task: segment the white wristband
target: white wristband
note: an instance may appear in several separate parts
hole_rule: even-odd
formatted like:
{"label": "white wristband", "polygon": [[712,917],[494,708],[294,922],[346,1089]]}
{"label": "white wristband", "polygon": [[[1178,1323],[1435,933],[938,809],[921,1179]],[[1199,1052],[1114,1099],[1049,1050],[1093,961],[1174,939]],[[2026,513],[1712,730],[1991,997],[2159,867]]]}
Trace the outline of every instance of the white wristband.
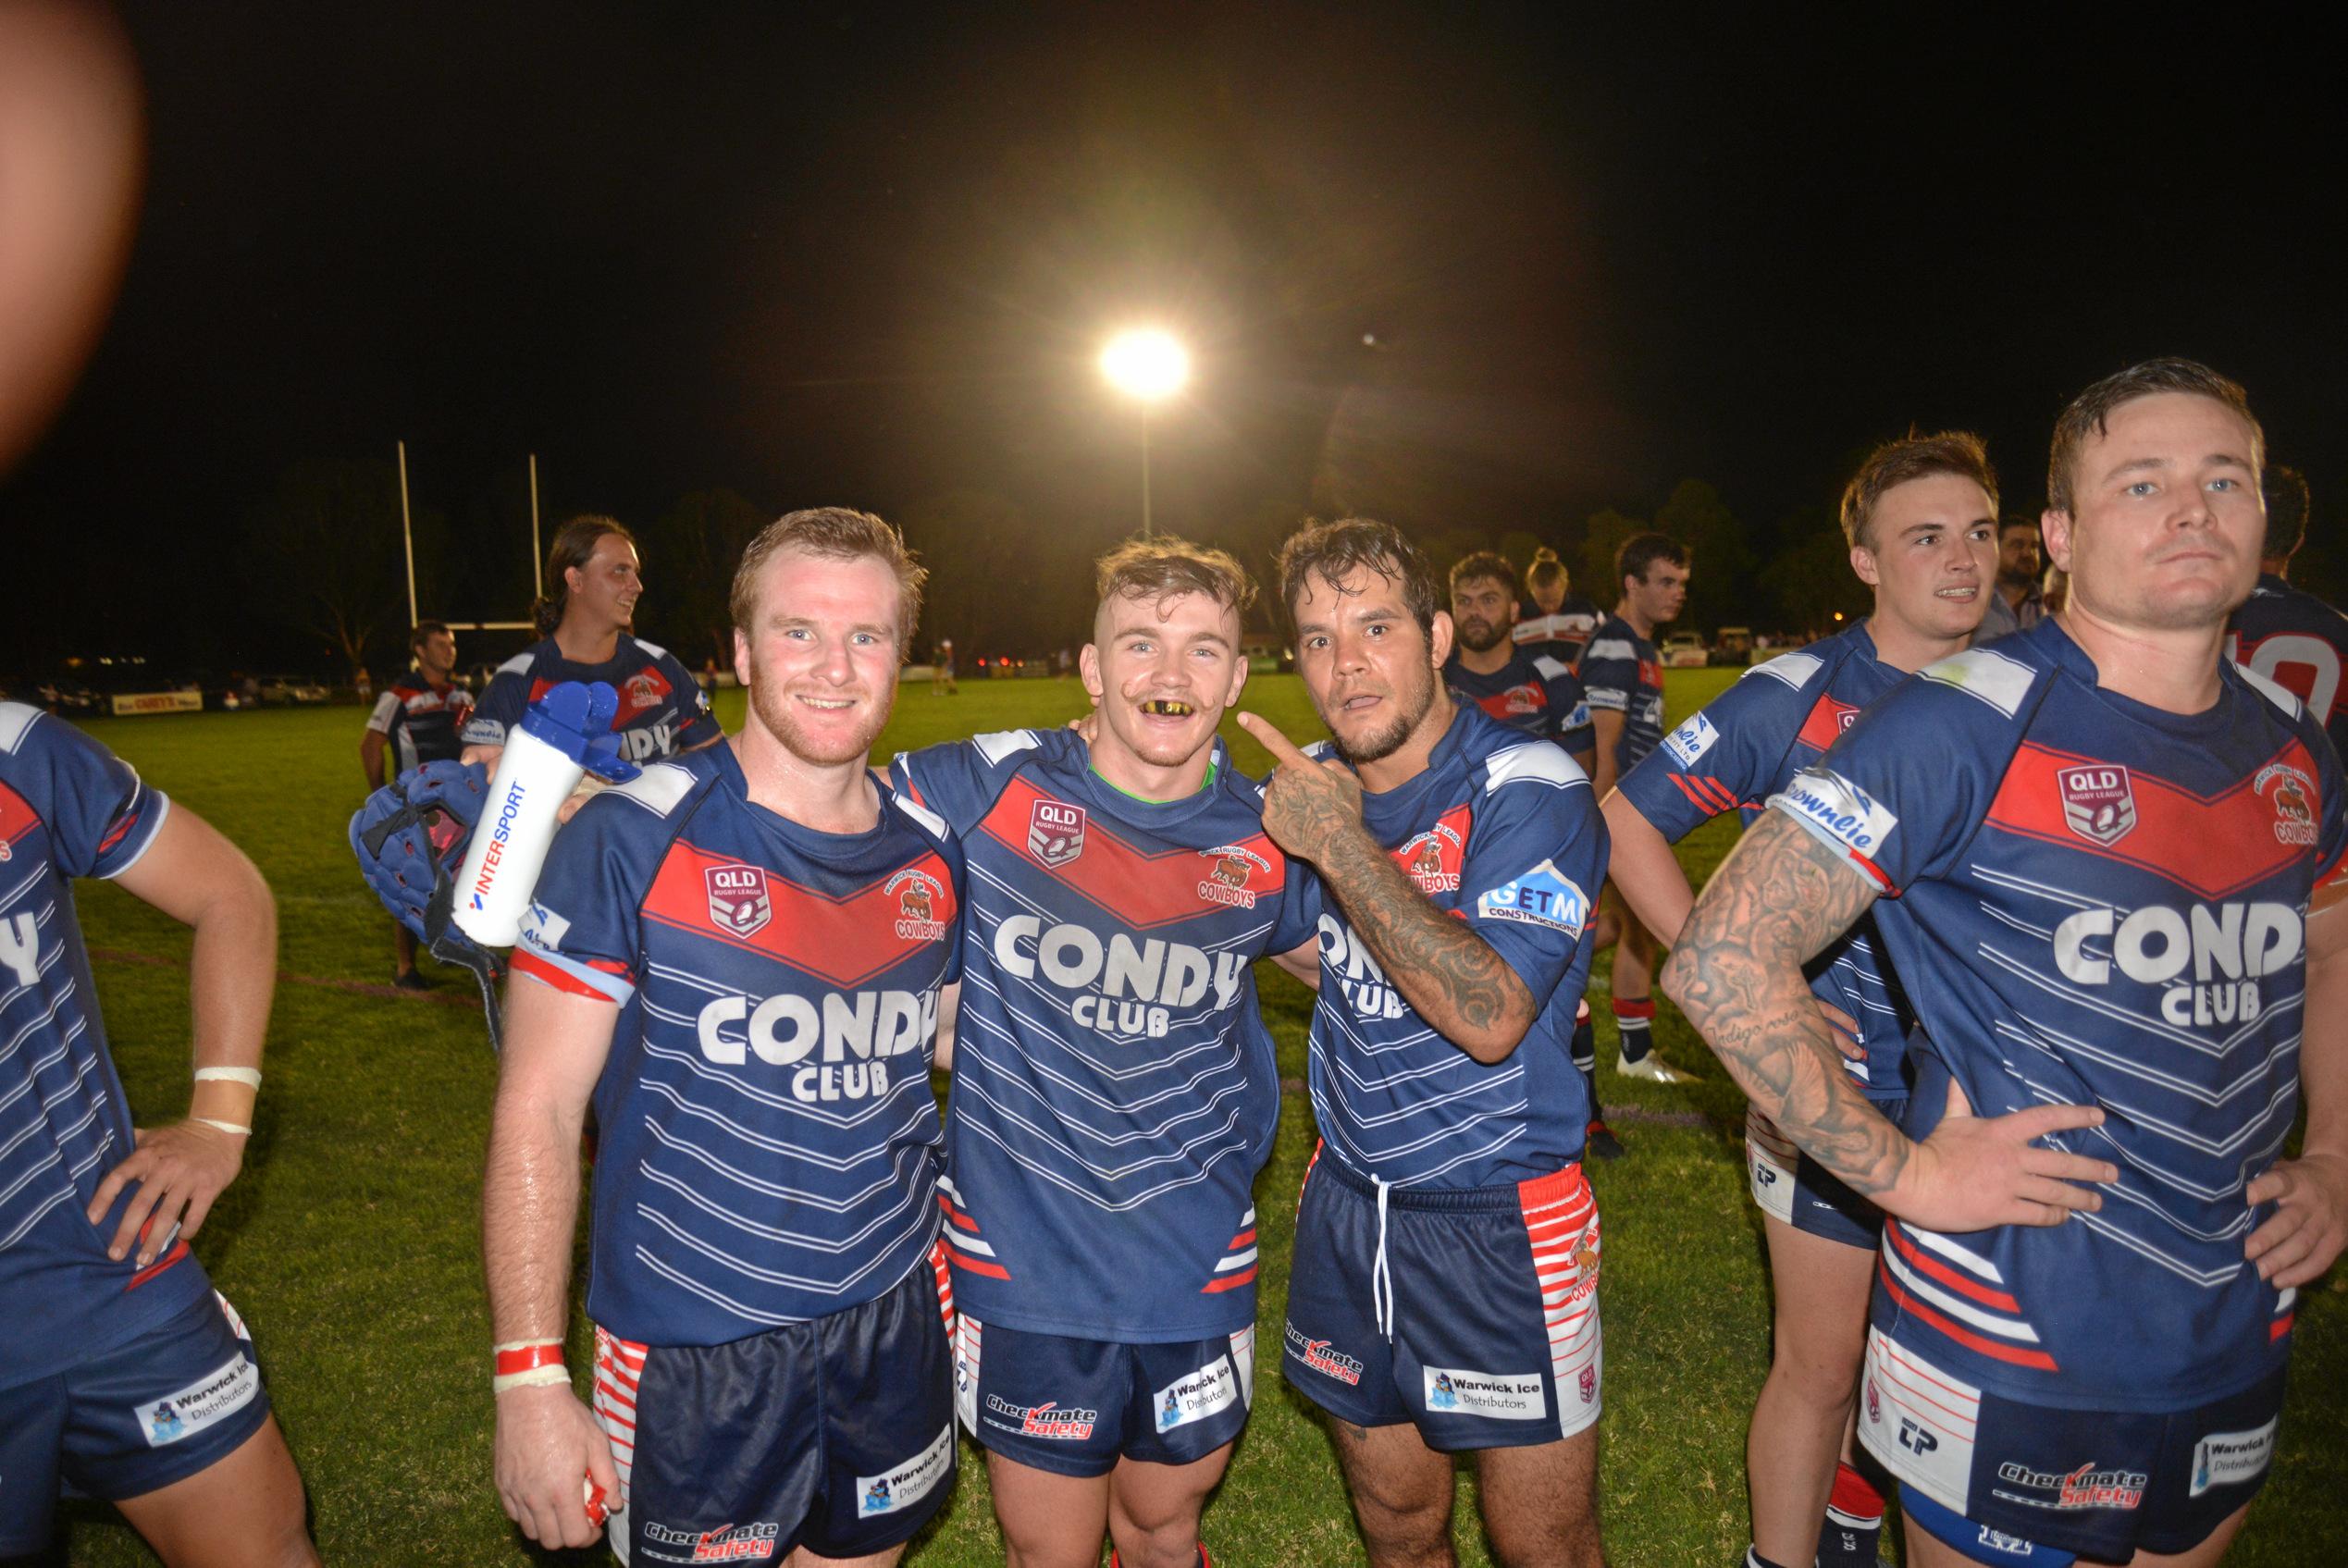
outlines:
{"label": "white wristband", "polygon": [[236,1067],[205,1067],[196,1068],[193,1075],[194,1081],[199,1082],[220,1080],[239,1082],[257,1092],[261,1085],[262,1074],[257,1068]]}
{"label": "white wristband", "polygon": [[250,1126],[236,1124],[210,1117],[192,1116],[187,1119],[232,1135],[249,1136],[253,1130]]}
{"label": "white wristband", "polygon": [[545,1365],[513,1374],[492,1377],[493,1394],[500,1394],[515,1389],[569,1384],[570,1378],[567,1369],[560,1365]]}

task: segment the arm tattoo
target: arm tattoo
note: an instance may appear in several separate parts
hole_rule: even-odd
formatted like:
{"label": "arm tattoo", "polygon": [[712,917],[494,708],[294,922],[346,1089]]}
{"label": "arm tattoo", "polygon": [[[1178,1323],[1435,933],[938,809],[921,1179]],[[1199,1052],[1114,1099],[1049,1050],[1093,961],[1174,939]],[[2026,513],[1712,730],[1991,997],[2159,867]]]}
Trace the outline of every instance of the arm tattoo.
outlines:
{"label": "arm tattoo", "polygon": [[1439,909],[1362,828],[1355,824],[1336,837],[1319,868],[1351,922],[1403,997],[1440,1033],[1478,1060],[1498,1061],[1513,1050],[1536,1016],[1529,990],[1504,959],[1465,924]]}
{"label": "arm tattoo", "polygon": [[1892,1188],[1914,1145],[1858,1092],[1814,1003],[1801,968],[1862,915],[1877,895],[1842,857],[1783,812],[1764,812],[1699,895],[1661,978],[1662,984],[1759,1108],[1802,1149],[1860,1192],[1872,1195]]}

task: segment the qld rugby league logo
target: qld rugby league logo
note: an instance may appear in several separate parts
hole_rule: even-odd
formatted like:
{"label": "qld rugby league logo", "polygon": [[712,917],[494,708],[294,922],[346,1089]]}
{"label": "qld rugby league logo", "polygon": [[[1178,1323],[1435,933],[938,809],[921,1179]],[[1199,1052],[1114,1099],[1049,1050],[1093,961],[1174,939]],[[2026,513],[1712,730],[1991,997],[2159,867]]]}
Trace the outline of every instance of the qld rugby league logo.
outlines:
{"label": "qld rugby league logo", "polygon": [[946,923],[937,913],[947,898],[944,886],[933,875],[917,868],[904,868],[884,884],[884,893],[898,899],[898,916],[894,928],[899,940],[927,942],[943,940],[946,933]]}
{"label": "qld rugby league logo", "polygon": [[2128,769],[2119,766],[2092,765],[2059,769],[2056,775],[2066,823],[2077,835],[2107,848],[2125,836],[2137,825],[2138,816]]}
{"label": "qld rugby league logo", "polygon": [[1418,835],[1393,854],[1397,861],[1421,890],[1428,895],[1457,891],[1460,885],[1460,868],[1464,856],[1464,842],[1460,834],[1446,821]]}
{"label": "qld rugby league logo", "polygon": [[1083,851],[1087,816],[1084,808],[1048,798],[1039,798],[1032,805],[1027,846],[1038,861],[1047,868],[1056,870],[1078,859]]}
{"label": "qld rugby league logo", "polygon": [[721,932],[742,940],[763,929],[772,920],[772,904],[764,869],[736,864],[707,868],[705,874],[711,920]]}
{"label": "qld rugby league logo", "polygon": [[1247,886],[1254,872],[1271,873],[1271,863],[1263,856],[1244,846],[1226,846],[1198,852],[1214,862],[1207,877],[1197,885],[1197,894],[1204,901],[1238,907],[1254,908],[1258,895]]}
{"label": "qld rugby league logo", "polygon": [[2282,844],[2304,846],[2314,845],[2318,837],[2314,807],[2315,783],[2303,770],[2287,763],[2269,763],[2254,776],[2254,792],[2271,800],[2277,815],[2272,827],[2275,837]]}

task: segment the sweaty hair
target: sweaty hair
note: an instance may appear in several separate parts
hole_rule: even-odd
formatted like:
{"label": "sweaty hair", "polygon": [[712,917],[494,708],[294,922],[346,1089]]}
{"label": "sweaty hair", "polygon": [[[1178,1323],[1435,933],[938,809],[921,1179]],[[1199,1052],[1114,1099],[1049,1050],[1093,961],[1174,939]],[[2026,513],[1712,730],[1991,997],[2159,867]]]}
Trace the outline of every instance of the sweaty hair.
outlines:
{"label": "sweaty hair", "polygon": [[551,636],[560,625],[568,605],[567,570],[586,569],[600,538],[614,535],[633,547],[636,542],[631,531],[612,517],[596,514],[582,514],[567,521],[557,530],[550,547],[546,579],[552,592],[535,600],[532,606],[532,619],[539,637]]}
{"label": "sweaty hair", "polygon": [[1234,613],[1243,614],[1256,598],[1256,586],[1238,560],[1228,552],[1175,537],[1162,535],[1127,539],[1096,561],[1097,600],[1105,604],[1113,597],[1142,597],[1155,601],[1188,593],[1206,593]]}
{"label": "sweaty hair", "polygon": [[2283,465],[2270,465],[2263,471],[2261,487],[2266,506],[2267,521],[2262,560],[2287,560],[2299,549],[2304,540],[2311,500],[2307,482],[2299,471]]}
{"label": "sweaty hair", "polygon": [[1327,523],[1311,523],[1284,541],[1275,561],[1282,596],[1292,618],[1299,602],[1315,576],[1335,590],[1353,570],[1366,567],[1400,587],[1406,605],[1424,635],[1431,639],[1433,617],[1440,607],[1438,584],[1427,558],[1391,525],[1358,516]]}
{"label": "sweaty hair", "polygon": [[2147,361],[2095,382],[2072,400],[2056,421],[2050,451],[2047,493],[2051,511],[2073,512],[2075,466],[2081,451],[2091,435],[2107,435],[2107,418],[2120,407],[2144,398],[2165,393],[2182,393],[2212,399],[2231,410],[2250,425],[2253,450],[2244,456],[2255,469],[2263,463],[2264,431],[2250,409],[2244,390],[2238,383],[2189,358],[2166,357]]}
{"label": "sweaty hair", "polygon": [[1514,566],[1497,552],[1479,551],[1469,554],[1454,564],[1449,574],[1450,587],[1455,596],[1463,582],[1489,581],[1498,583],[1504,591],[1514,596],[1515,578]]}
{"label": "sweaty hair", "polygon": [[1885,494],[1904,483],[1946,474],[1975,482],[1987,495],[1989,515],[1997,514],[1998,484],[1982,438],[1967,431],[1946,431],[1926,436],[1910,436],[1877,445],[1864,459],[1843,490],[1838,511],[1848,546],[1874,549],[1870,530],[1873,512]]}
{"label": "sweaty hair", "polygon": [[428,639],[436,636],[449,634],[449,629],[445,623],[437,620],[426,620],[416,623],[412,631],[408,645],[412,654],[420,657],[422,649]]}
{"label": "sweaty hair", "polygon": [[1563,590],[1570,587],[1570,575],[1555,551],[1548,547],[1541,547],[1536,549],[1533,561],[1525,573],[1525,586],[1529,593],[1552,585]]}
{"label": "sweaty hair", "polygon": [[895,527],[872,513],[844,508],[827,507],[795,511],[768,525],[746,548],[730,591],[729,609],[734,627],[747,637],[753,636],[759,599],[759,580],[764,566],[776,552],[789,549],[824,560],[851,561],[870,557],[880,561],[893,571],[901,592],[896,628],[901,659],[919,614],[927,573]]}
{"label": "sweaty hair", "polygon": [[1651,566],[1660,560],[1686,569],[1689,562],[1688,551],[1684,545],[1659,532],[1649,531],[1634,535],[1620,546],[1614,561],[1617,590],[1625,579],[1636,577],[1644,582]]}

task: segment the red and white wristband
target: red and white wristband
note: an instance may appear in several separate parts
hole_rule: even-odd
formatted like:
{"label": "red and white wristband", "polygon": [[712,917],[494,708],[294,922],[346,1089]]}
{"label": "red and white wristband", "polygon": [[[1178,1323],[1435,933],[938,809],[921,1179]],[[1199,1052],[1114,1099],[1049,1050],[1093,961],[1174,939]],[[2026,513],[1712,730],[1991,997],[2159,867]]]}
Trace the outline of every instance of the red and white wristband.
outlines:
{"label": "red and white wristband", "polygon": [[570,1376],[563,1360],[564,1347],[560,1340],[505,1342],[493,1346],[494,1359],[493,1393],[501,1394],[513,1389],[570,1384]]}

